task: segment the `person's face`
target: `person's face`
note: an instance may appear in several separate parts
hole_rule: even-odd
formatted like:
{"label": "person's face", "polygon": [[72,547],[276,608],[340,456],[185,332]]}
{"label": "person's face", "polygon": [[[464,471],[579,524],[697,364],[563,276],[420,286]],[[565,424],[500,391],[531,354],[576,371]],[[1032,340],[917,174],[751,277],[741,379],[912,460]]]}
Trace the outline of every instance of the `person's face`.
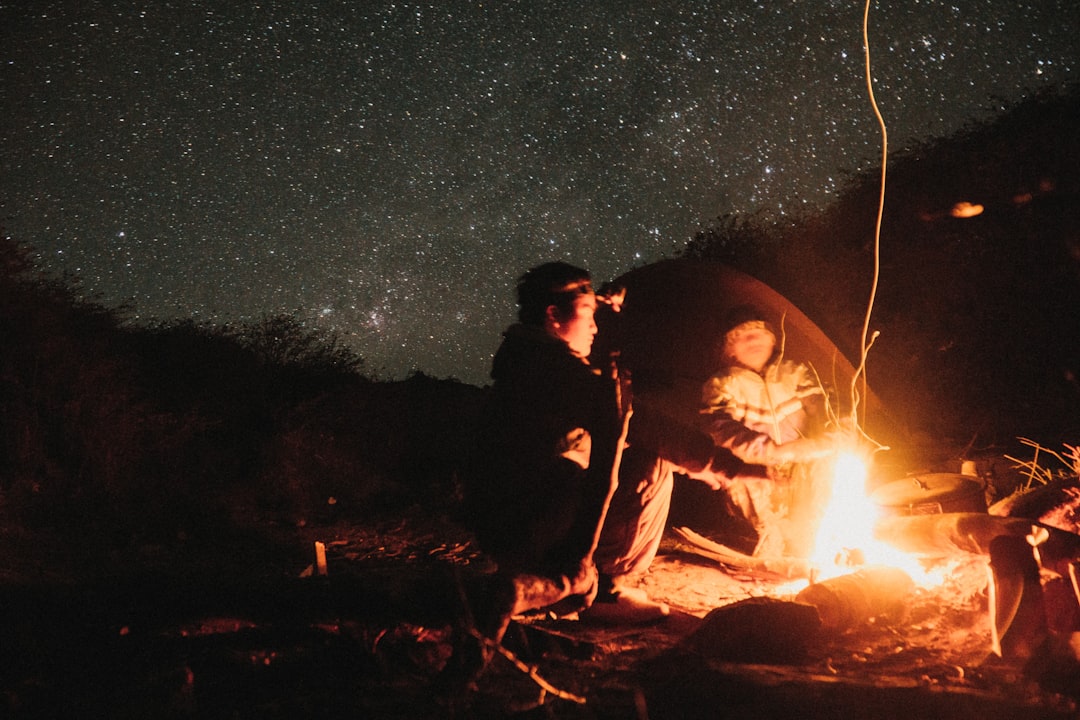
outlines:
{"label": "person's face", "polygon": [[775,338],[771,332],[763,327],[732,331],[727,342],[727,349],[730,356],[739,363],[758,372],[762,370],[772,354],[775,346]]}
{"label": "person's face", "polygon": [[593,341],[597,332],[597,328],[594,318],[597,302],[593,293],[579,295],[575,300],[571,314],[565,318],[558,317],[554,307],[549,308],[547,326],[548,332],[562,340],[569,348],[574,355],[585,359],[590,354]]}

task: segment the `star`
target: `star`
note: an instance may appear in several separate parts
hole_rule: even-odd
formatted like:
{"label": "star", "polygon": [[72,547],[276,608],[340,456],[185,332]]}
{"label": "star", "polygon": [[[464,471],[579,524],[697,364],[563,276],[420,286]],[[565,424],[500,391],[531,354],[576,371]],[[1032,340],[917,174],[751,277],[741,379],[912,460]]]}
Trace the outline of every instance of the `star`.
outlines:
{"label": "star", "polygon": [[[5,170],[5,231],[35,248],[47,270],[77,273],[85,292],[144,319],[198,318],[226,324],[286,313],[317,329],[341,334],[382,378],[404,377],[415,371],[482,384],[501,329],[514,319],[513,279],[535,264],[557,258],[588,267],[599,281],[679,252],[693,234],[723,215],[778,217],[825,207],[843,191],[844,178],[877,163],[881,141],[865,88],[861,3],[672,3],[506,4],[403,2],[250,5],[219,0],[163,1],[135,9],[62,0],[42,7],[11,2],[0,6],[0,84],[6,97],[0,158]],[[875,89],[895,147],[955,131],[1039,90],[1072,80],[1076,74],[1078,7],[1069,0],[1002,2],[873,4],[867,25]]]}

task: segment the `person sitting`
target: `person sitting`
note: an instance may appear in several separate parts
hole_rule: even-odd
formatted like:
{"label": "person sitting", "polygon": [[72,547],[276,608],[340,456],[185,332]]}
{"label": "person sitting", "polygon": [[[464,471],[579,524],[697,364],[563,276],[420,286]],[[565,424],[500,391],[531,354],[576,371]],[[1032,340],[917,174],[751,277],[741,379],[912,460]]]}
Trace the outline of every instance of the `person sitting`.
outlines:
{"label": "person sitting", "polygon": [[647,567],[656,553],[666,520],[675,468],[718,489],[737,477],[745,465],[698,428],[677,426],[651,408],[631,409],[628,389],[609,368],[595,367],[589,359],[597,328],[594,317],[598,307],[617,306],[619,298],[597,297],[588,271],[562,262],[546,263],[527,271],[517,282],[518,322],[508,328],[493,359],[490,405],[467,503],[480,548],[496,562],[504,599],[482,631],[497,642],[510,617],[542,608],[562,615],[603,605],[592,616],[629,620],[663,617],[665,609],[619,581]]}
{"label": "person sitting", "polygon": [[716,443],[747,463],[769,467],[772,482],[732,483],[727,491],[732,504],[753,525],[759,536],[753,555],[806,557],[813,548],[813,537],[830,490],[825,474],[814,469],[813,461],[831,452],[824,438],[826,427],[826,392],[805,364],[786,359],[771,321],[763,311],[751,305],[739,305],[727,313],[718,329],[716,346],[720,369],[703,383],[700,409],[706,429]]}

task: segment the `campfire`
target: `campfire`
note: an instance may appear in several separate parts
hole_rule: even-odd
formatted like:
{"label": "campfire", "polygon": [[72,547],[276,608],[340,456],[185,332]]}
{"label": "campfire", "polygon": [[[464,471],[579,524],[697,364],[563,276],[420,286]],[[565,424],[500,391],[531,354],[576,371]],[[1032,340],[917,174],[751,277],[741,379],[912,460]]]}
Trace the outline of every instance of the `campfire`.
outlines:
{"label": "campfire", "polygon": [[[869,492],[867,464],[855,453],[843,452],[836,455],[832,465],[832,492],[821,519],[810,556],[806,577],[778,588],[780,594],[794,593],[795,600],[813,605],[818,609],[824,628],[842,631],[859,625],[879,616],[902,617],[905,602],[916,589],[932,592],[943,592],[943,586],[959,566],[971,564],[973,555],[958,555],[936,558],[927,558],[895,546],[877,537],[877,527],[888,512]],[[961,584],[952,583],[953,591],[968,596],[983,589],[971,586],[970,579]],[[976,573],[975,578],[986,578],[985,573]],[[985,559],[977,558],[975,562],[985,563]]]}
{"label": "campfire", "polygon": [[885,510],[867,493],[868,482],[866,464],[857,454],[846,452],[837,455],[833,465],[831,497],[822,517],[811,556],[811,576],[808,580],[821,581],[852,572],[862,566],[878,566],[895,568],[904,572],[920,587],[936,587],[943,583],[948,572],[948,566],[937,562],[930,567],[916,555],[899,549],[875,537],[875,529]]}
{"label": "campfire", "polygon": [[[746,556],[681,527],[675,532],[696,547],[696,551],[747,577],[774,579],[766,595],[816,607],[824,631],[843,633],[880,617],[900,623],[914,598],[934,598],[940,607],[964,607],[985,617],[987,651],[1004,658],[1026,660],[1043,651],[1050,640],[1075,638],[1080,627],[1080,546],[1075,535],[1049,530],[1028,520],[990,515],[986,509],[983,486],[976,478],[958,474],[936,473],[883,484],[871,493],[866,462],[853,453],[837,453],[831,465],[832,493],[821,517],[812,552],[806,559]],[[913,498],[911,504],[899,508],[882,501],[894,495]],[[957,512],[950,512],[959,501],[970,498]]]}

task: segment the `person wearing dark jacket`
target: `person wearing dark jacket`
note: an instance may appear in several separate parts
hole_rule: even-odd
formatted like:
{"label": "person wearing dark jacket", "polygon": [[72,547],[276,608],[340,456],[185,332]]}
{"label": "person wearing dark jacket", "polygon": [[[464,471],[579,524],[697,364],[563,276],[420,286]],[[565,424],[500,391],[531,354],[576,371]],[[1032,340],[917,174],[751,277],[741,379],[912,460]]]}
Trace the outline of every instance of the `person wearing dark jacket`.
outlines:
{"label": "person wearing dark jacket", "polygon": [[510,616],[541,608],[563,613],[579,611],[615,619],[660,618],[667,609],[619,585],[619,579],[646,569],[654,556],[666,523],[674,471],[683,472],[720,489],[740,472],[744,464],[697,428],[677,425],[648,408],[630,408],[627,389],[610,369],[591,366],[589,357],[597,327],[594,318],[598,305],[617,310],[621,296],[597,298],[588,271],[557,261],[527,271],[517,283],[519,322],[507,329],[492,364],[491,405],[469,503],[480,547],[495,560],[513,595],[503,605]]}
{"label": "person wearing dark jacket", "polygon": [[717,445],[727,448],[744,462],[770,467],[774,482],[735,483],[727,492],[733,506],[753,524],[758,534],[754,555],[806,557],[812,552],[815,532],[831,490],[825,468],[817,461],[831,452],[831,445],[826,439],[826,392],[808,365],[784,358],[784,344],[766,313],[752,305],[740,305],[729,311],[719,326],[716,349],[722,367],[702,385],[701,409],[704,427]]}

